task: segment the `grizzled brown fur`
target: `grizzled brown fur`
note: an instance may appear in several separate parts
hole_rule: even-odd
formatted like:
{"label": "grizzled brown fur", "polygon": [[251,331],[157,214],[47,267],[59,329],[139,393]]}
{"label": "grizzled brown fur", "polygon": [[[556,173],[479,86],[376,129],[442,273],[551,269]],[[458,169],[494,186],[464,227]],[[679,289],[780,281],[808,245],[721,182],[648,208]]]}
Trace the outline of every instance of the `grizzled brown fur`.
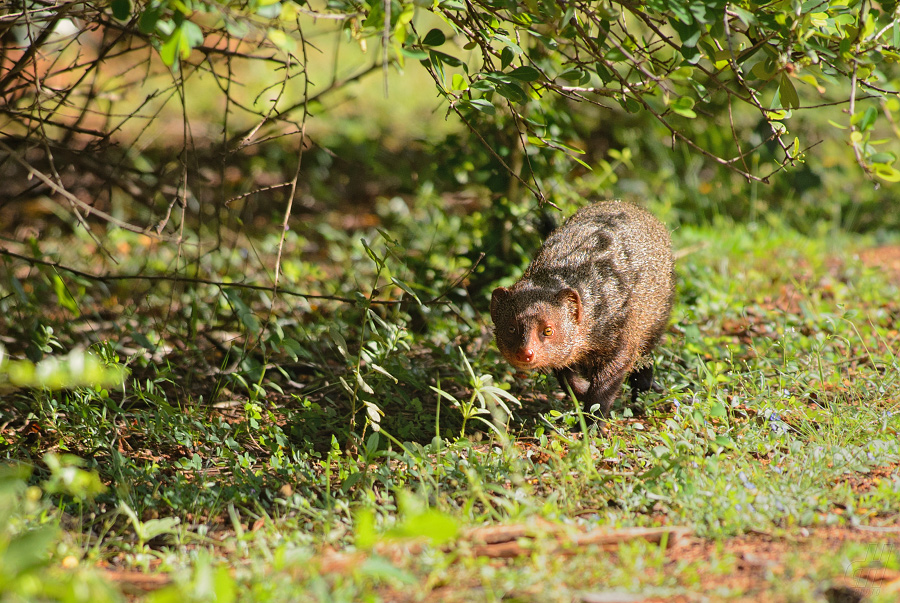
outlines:
{"label": "grizzled brown fur", "polygon": [[674,294],[673,262],[669,233],[663,224],[647,211],[625,202],[608,201],[594,204],[578,211],[548,237],[520,280],[510,287],[499,287],[492,293],[491,312],[497,345],[504,357],[518,369],[553,370],[563,389],[568,384],[579,400],[591,407],[597,405],[606,416],[628,373],[634,397],[652,386],[653,363],[643,361],[658,342],[668,322]]}

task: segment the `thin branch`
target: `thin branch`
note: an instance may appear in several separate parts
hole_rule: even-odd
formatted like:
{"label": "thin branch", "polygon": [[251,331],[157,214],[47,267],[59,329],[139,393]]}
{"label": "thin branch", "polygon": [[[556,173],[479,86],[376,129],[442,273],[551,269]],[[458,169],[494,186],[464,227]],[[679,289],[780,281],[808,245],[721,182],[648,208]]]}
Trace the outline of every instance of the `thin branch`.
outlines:
{"label": "thin branch", "polygon": [[[306,107],[310,104],[317,101],[326,95],[348,84],[359,80],[380,67],[379,63],[375,62],[364,69],[360,72],[348,77],[335,81],[313,96],[306,98],[284,109],[277,112],[275,119],[283,119],[282,116],[287,115],[300,108]],[[234,146],[236,141],[240,141],[237,145],[237,149],[250,145],[250,140],[255,133],[262,124],[259,124],[236,134],[231,137],[227,146]]]}
{"label": "thin branch", "polygon": [[0,80],[0,91],[4,91],[9,83],[30,63],[37,52],[46,42],[56,29],[56,25],[64,18],[77,2],[69,2],[58,7],[49,23],[44,27],[39,36],[30,43],[28,49],[16,63]]}
{"label": "thin branch", "polygon": [[[274,288],[270,285],[260,285],[251,283],[218,281],[194,277],[188,277],[177,275],[146,275],[142,274],[120,275],[98,275],[67,266],[58,262],[38,259],[0,248],[0,255],[22,260],[29,264],[46,266],[67,272],[75,276],[98,282],[133,281],[167,282],[214,286],[220,289],[239,289],[271,292]],[[299,298],[332,301],[349,304],[357,304],[359,299],[332,295],[313,294],[303,293],[289,289],[279,288],[276,293]],[[422,305],[448,305],[452,303],[441,299],[470,274],[481,260],[482,254],[473,266],[438,295],[422,303]],[[404,298],[399,300],[381,300],[373,299],[369,303],[381,305],[403,305],[412,303],[412,300]]]}
{"label": "thin branch", "polygon": [[109,214],[90,205],[79,199],[64,188],[33,167],[21,156],[0,140],[0,149],[5,151],[18,163],[27,170],[29,174],[39,179],[46,185],[72,203],[118,227],[137,233],[144,234],[151,237],[169,242],[174,242],[178,239],[154,233],[149,229],[144,229],[118,219]]}
{"label": "thin branch", "polygon": [[291,193],[293,193],[296,187],[296,179],[293,179],[288,182],[284,182],[252,190],[230,198],[224,202],[224,207],[231,207],[235,202],[252,195],[261,193],[267,191],[287,187],[291,187]]}
{"label": "thin branch", "polygon": [[[281,271],[281,261],[285,239],[289,225],[289,220],[291,213],[299,179],[301,172],[305,141],[306,124],[309,112],[308,103],[304,103],[301,123],[299,149],[295,171],[291,181],[283,218],[282,226],[277,251],[273,283],[273,294],[277,296],[279,278]],[[304,65],[308,65],[306,43],[302,29],[298,21],[297,25],[301,38],[301,49]],[[304,88],[303,97],[308,99],[309,87],[309,74],[304,67]],[[288,60],[294,58],[289,55]]]}

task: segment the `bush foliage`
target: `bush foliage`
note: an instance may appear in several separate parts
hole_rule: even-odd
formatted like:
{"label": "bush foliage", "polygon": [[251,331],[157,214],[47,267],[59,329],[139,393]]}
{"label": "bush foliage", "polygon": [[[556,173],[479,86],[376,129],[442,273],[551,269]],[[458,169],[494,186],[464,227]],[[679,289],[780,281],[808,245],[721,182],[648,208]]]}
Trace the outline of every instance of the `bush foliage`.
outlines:
{"label": "bush foliage", "polygon": [[[591,155],[591,139],[600,127],[609,147],[639,151],[651,139],[746,180],[765,182],[788,165],[806,175],[805,158],[823,139],[842,140],[864,172],[879,182],[900,181],[896,158],[900,37],[896,3],[847,0],[756,2],[657,0],[642,5],[628,2],[509,2],[440,0],[432,3],[333,1],[329,2],[122,0],[92,3],[64,0],[43,8],[20,0],[4,8],[1,92],[6,170],[27,174],[32,182],[15,193],[42,190],[63,201],[72,211],[129,227],[115,209],[117,197],[137,216],[138,227],[176,236],[179,213],[213,214],[258,192],[262,198],[292,199],[309,185],[296,174],[306,172],[294,153],[272,156],[272,142],[288,142],[303,155],[311,121],[340,107],[347,86],[373,75],[393,72],[427,71],[447,113],[469,128],[472,140],[450,137],[443,144],[458,171],[506,172],[490,189],[519,202],[521,190],[531,190],[540,200],[554,193],[553,179],[578,162],[595,169],[606,154]],[[236,182],[231,166],[261,155],[280,177],[251,187]],[[349,44],[366,52],[349,72],[337,53]],[[322,68],[322,38],[336,33],[331,70]],[[161,138],[182,148],[176,158],[148,143]],[[691,160],[678,159],[675,168],[689,177]],[[181,105],[181,122],[170,106]],[[798,178],[788,188],[805,188]]]}

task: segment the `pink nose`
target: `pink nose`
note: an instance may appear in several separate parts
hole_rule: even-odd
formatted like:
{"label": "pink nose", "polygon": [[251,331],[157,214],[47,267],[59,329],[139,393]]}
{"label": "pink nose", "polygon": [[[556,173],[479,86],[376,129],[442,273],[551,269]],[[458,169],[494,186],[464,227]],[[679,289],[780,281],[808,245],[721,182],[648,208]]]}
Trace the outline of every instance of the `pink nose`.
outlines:
{"label": "pink nose", "polygon": [[525,363],[529,363],[533,360],[535,355],[533,349],[527,349],[521,350],[517,352],[516,356],[519,361]]}

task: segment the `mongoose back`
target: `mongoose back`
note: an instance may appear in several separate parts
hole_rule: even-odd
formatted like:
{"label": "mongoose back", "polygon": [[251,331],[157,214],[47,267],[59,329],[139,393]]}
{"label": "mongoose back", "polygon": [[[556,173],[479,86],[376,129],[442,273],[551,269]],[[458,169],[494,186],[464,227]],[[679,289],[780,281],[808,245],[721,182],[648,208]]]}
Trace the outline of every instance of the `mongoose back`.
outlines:
{"label": "mongoose back", "polygon": [[605,201],[584,207],[549,235],[520,279],[513,286],[494,289],[491,301],[491,313],[497,345],[503,356],[517,369],[552,370],[563,388],[568,384],[578,399],[591,409],[595,404],[606,417],[628,374],[633,398],[653,385],[653,366],[649,356],[667,326],[674,295],[673,261],[669,234],[665,226],[650,213],[634,205],[619,201]]}

